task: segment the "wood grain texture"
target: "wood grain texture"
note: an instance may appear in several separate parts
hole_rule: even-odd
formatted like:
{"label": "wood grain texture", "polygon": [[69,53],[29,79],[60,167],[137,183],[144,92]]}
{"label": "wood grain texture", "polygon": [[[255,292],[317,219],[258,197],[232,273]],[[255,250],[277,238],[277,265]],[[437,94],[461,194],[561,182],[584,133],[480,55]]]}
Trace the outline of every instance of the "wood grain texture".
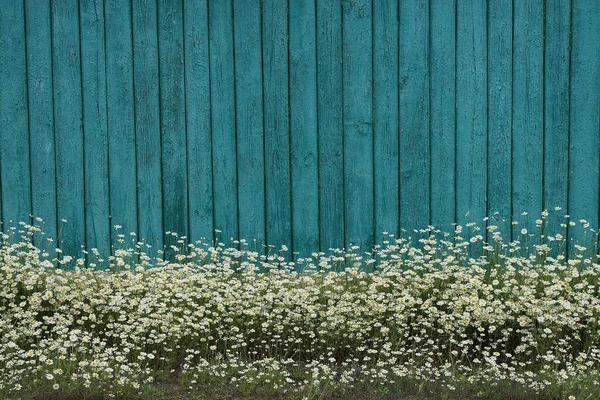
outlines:
{"label": "wood grain texture", "polygon": [[[184,236],[189,235],[188,200],[187,141],[185,95],[185,81],[183,11],[182,1],[161,0],[158,4],[159,38],[159,73],[161,108],[162,187],[163,195],[163,229],[167,232],[176,233]],[[171,235],[166,234],[165,243],[169,254],[169,246],[176,245]]]}
{"label": "wood grain texture", "polygon": [[430,82],[431,128],[431,174],[430,178],[431,188],[431,224],[445,231],[452,229],[451,224],[456,221],[455,189],[456,107],[456,89],[455,85],[456,65],[456,1],[432,0],[430,7],[430,36]]}
{"label": "wood grain texture", "polygon": [[342,248],[345,244],[345,229],[344,212],[345,208],[344,185],[344,149],[343,112],[342,57],[342,19],[341,6],[334,0],[317,0],[316,20],[317,38],[318,113],[319,147],[319,194],[320,244],[321,250],[327,252],[332,248]]}
{"label": "wood grain texture", "polygon": [[235,125],[235,94],[233,40],[233,13],[231,0],[215,2],[209,2],[209,28],[211,69],[210,70],[211,98],[211,116],[213,171],[214,223],[216,229],[223,231],[217,235],[220,240],[228,240],[232,237],[238,238],[238,193],[236,136]]}
{"label": "wood grain texture", "polygon": [[482,2],[475,2],[459,0],[457,4],[457,62],[456,66],[457,114],[457,141],[456,166],[457,182],[456,186],[457,222],[463,224],[473,221],[480,224],[487,213],[486,205],[487,195],[487,147],[487,45],[486,3]]}
{"label": "wood grain texture", "polygon": [[263,5],[262,41],[263,57],[263,90],[265,150],[265,185],[266,207],[266,237],[268,245],[278,249],[283,245],[292,245],[290,150],[288,66],[288,5],[286,1],[272,0],[264,0]]}
{"label": "wood grain texture", "polygon": [[190,239],[194,241],[204,238],[212,242],[214,233],[213,214],[211,141],[210,98],[210,71],[208,25],[208,13],[207,0],[186,0],[184,4],[185,48],[185,90],[186,112],[188,184],[189,198],[189,217]]}
{"label": "wood grain texture", "polygon": [[[488,19],[488,77],[489,81],[488,86],[488,143],[487,148],[488,160],[487,169],[488,207],[489,225],[496,225],[503,239],[511,240],[512,182],[512,95],[513,48],[512,39],[513,26],[512,15],[512,3],[500,0],[493,0],[489,2]],[[487,238],[491,241],[493,232],[488,232]]]}
{"label": "wood grain texture", "polygon": [[255,250],[261,250],[265,242],[265,198],[264,143],[262,77],[261,24],[261,0],[234,0],[234,34],[236,74],[235,78],[236,88],[236,121],[238,172],[239,234],[241,238],[247,239],[250,247]]}
{"label": "wood grain texture", "polygon": [[293,251],[298,253],[300,257],[306,257],[319,248],[319,208],[318,185],[317,92],[315,6],[314,1],[298,0],[289,3],[289,41],[289,64],[290,126],[291,144],[290,148],[292,188]]}
{"label": "wood grain texture", "polygon": [[55,239],[57,234],[55,156],[53,102],[52,73],[52,63],[50,5],[50,1],[26,0],[25,5],[26,19],[27,55],[29,130],[31,177],[31,199],[33,215],[43,219],[43,227],[46,234]]}
{"label": "wood grain texture", "polygon": [[600,54],[600,3],[572,0],[572,29],[570,126],[569,149],[569,212],[571,219],[578,224],[569,228],[569,239],[577,239],[583,230],[579,220],[584,219],[594,225],[598,224],[599,191],[598,174],[600,167]]}
{"label": "wood grain texture", "polygon": [[[568,205],[569,139],[569,108],[570,44],[571,5],[570,0],[547,0],[545,4],[544,103],[544,208],[550,212],[547,224],[547,232],[551,234],[559,233],[566,237],[566,229],[561,228]],[[554,211],[555,207],[560,207],[561,211]]]}
{"label": "wood grain texture", "polygon": [[79,10],[76,2],[64,0],[52,0],[52,34],[54,117],[56,156],[57,205],[58,229],[58,243],[66,254],[78,256],[85,239],[85,202],[83,149],[84,141],[82,106],[82,94]]}
{"label": "wood grain texture", "polygon": [[24,2],[17,1],[0,7],[0,54],[4,54],[0,59],[0,110],[1,168],[2,214],[4,223],[16,226],[19,221],[29,221],[31,210],[29,147],[28,92],[26,62],[25,23]]}
{"label": "wood grain texture", "polygon": [[372,95],[373,90],[372,79],[373,74],[372,65],[372,5],[370,0],[352,0],[343,2],[343,53],[342,57],[343,71],[343,100],[344,152],[347,156],[344,163],[345,234],[346,247],[357,244],[362,250],[371,249],[374,244],[373,135]]}
{"label": "wood grain texture", "polygon": [[[236,246],[230,239],[247,238],[258,251],[263,243],[279,249],[284,243],[301,256],[354,244],[365,250],[381,240],[381,232],[399,233],[434,225],[446,232],[452,222],[497,225],[505,239],[536,230],[535,221],[543,209],[561,208],[549,217],[546,234],[560,232],[575,240],[583,239],[581,225],[563,230],[564,214],[589,221],[592,228],[600,225],[600,25],[600,6],[587,0],[480,1],[458,0],[305,0],[291,1],[261,0],[15,0],[0,9],[0,52],[11,56],[0,58],[0,220],[27,220],[30,213],[43,217],[48,236],[57,237],[67,252],[78,256],[81,246],[107,253],[118,238],[111,228],[115,223],[149,241],[151,255],[176,242],[166,231]],[[511,229],[512,218],[524,221]]]}
{"label": "wood grain texture", "polygon": [[[109,138],[107,108],[107,84],[105,54],[106,48],[104,9],[104,2],[100,0],[80,2],[81,40],[82,64],[83,127],[85,136],[84,145],[84,157],[86,248],[89,253],[95,248],[103,255],[110,254],[112,229],[109,221],[110,210],[108,144]],[[96,256],[90,256],[90,263],[97,263]],[[120,186],[116,186],[115,190],[120,190]],[[120,164],[114,163],[118,169]]]}
{"label": "wood grain texture", "polygon": [[527,2],[515,2],[514,14],[513,107],[513,214],[518,215],[525,211],[530,214],[524,218],[518,217],[524,222],[514,226],[513,234],[517,234],[524,227],[531,233],[535,232],[535,220],[539,218],[542,210],[543,148],[543,11],[543,0]]}
{"label": "wood grain texture", "polygon": [[[122,226],[122,233],[127,235],[131,232],[137,232],[137,196],[135,120],[133,77],[132,32],[131,4],[130,0],[105,0],[106,54],[107,110],[108,122],[110,206],[111,224]],[[112,238],[112,244],[117,247],[119,238],[116,233]]]}
{"label": "wood grain texture", "polygon": [[383,231],[398,236],[399,218],[399,128],[398,115],[399,111],[398,96],[399,51],[398,42],[398,1],[378,1],[373,3],[373,66],[373,107],[374,161],[374,196],[375,218],[375,242],[381,244]]}
{"label": "wood grain texture", "polygon": [[400,228],[409,230],[427,227],[430,222],[430,145],[430,110],[429,95],[430,91],[429,72],[429,5],[427,1],[400,1],[400,64],[399,68],[400,104]]}
{"label": "wood grain texture", "polygon": [[134,0],[132,9],[133,25],[134,81],[135,115],[135,132],[137,149],[136,154],[138,221],[139,237],[147,241],[152,247],[146,251],[156,257],[158,250],[163,248],[163,210],[161,136],[160,118],[159,67],[157,7],[155,0]]}

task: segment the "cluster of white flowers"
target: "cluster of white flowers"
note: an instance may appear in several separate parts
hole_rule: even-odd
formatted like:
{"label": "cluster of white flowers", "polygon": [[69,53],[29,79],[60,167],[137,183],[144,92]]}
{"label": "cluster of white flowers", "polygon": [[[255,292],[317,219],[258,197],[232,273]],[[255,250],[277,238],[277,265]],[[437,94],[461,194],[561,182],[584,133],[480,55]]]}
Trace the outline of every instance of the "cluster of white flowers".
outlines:
{"label": "cluster of white flowers", "polygon": [[350,388],[364,384],[387,387],[406,380],[433,381],[445,387],[511,385],[533,393],[558,390],[565,399],[572,387],[580,396],[582,379],[600,394],[600,285],[600,264],[597,251],[580,245],[567,260],[559,251],[566,240],[560,235],[504,242],[496,227],[488,223],[485,234],[474,223],[446,235],[431,227],[400,238],[390,235],[371,252],[359,255],[357,247],[317,254],[291,262],[286,248],[263,255],[247,249],[241,240],[234,248],[221,244],[188,243],[174,234],[177,244],[173,263],[153,260],[144,253],[145,245],[134,241],[107,258],[108,268],[98,269],[99,254],[92,250],[87,259],[67,257],[51,260],[40,244],[44,237],[38,226],[23,224],[4,233],[0,252],[0,397],[18,398],[26,387],[42,390],[77,390],[84,388],[109,395],[140,391],[143,385],[174,377],[191,389],[214,382],[227,383],[246,391],[257,386],[312,395],[326,390]]}

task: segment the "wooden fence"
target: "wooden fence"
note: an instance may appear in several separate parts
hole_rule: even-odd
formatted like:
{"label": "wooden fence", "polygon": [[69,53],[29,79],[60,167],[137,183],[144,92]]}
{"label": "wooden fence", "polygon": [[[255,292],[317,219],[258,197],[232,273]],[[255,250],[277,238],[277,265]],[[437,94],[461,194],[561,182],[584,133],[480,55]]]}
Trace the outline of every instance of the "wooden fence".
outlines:
{"label": "wooden fence", "polygon": [[585,218],[598,227],[600,172],[600,3],[596,0],[157,0],[0,0],[0,143],[1,217],[4,222],[26,220],[30,214],[43,217],[47,234],[59,237],[68,252],[78,252],[81,245],[106,252],[119,238],[110,225],[121,224],[123,233],[136,232],[158,248],[168,243],[165,231],[212,239],[216,228],[220,238],[241,237],[272,245],[287,244],[302,254],[352,244],[370,247],[381,232],[426,227],[429,223],[449,230],[451,222],[465,223],[497,212],[507,220],[492,221],[510,236],[510,216],[529,211],[529,227],[544,208],[559,206],[574,219]]}

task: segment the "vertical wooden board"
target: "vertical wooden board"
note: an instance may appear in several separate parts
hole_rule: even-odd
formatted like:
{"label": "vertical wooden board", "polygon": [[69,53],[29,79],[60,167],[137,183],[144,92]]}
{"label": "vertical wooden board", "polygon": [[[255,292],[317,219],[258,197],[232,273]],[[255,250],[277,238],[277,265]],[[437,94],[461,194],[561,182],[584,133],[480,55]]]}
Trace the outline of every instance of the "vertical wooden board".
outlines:
{"label": "vertical wooden board", "polygon": [[220,240],[227,240],[238,237],[237,167],[236,162],[235,105],[234,73],[232,0],[216,1],[209,2],[209,18],[210,58],[211,62],[210,75],[210,85],[213,168],[214,226],[222,232],[215,236]]}
{"label": "vertical wooden board", "polygon": [[28,223],[31,209],[30,174],[29,151],[29,125],[28,120],[26,55],[24,5],[21,0],[0,6],[0,54],[4,55],[0,57],[0,114],[1,164],[2,216],[6,225],[10,220],[14,226],[22,221]]}
{"label": "vertical wooden board", "polygon": [[400,103],[400,227],[410,232],[414,229],[426,228],[430,221],[430,148],[430,115],[429,94],[430,90],[429,73],[429,2],[425,0],[413,1],[401,0],[400,5],[400,63],[399,67]]}
{"label": "vertical wooden board", "polygon": [[[133,86],[133,64],[132,47],[131,4],[130,0],[105,0],[106,50],[106,64],[109,146],[110,205],[111,225],[122,225],[122,233],[127,235],[131,232],[137,232],[136,157],[135,118]],[[114,234],[112,242],[117,247],[118,235]]]}
{"label": "vertical wooden board", "polygon": [[398,0],[389,1],[373,2],[373,108],[374,159],[375,233],[376,242],[381,243],[382,233],[387,232],[398,235],[399,211],[399,174],[398,169],[399,163],[398,84],[399,61],[398,54]]}
{"label": "vertical wooden board", "polygon": [[263,4],[263,68],[265,159],[266,211],[266,226],[267,242],[269,246],[273,245],[277,250],[282,245],[292,246],[291,212],[291,185],[289,151],[290,134],[289,127],[288,54],[288,21],[287,17],[288,6],[286,1],[274,0],[265,0]]}
{"label": "vertical wooden board", "polygon": [[212,242],[214,233],[213,222],[212,173],[211,153],[210,100],[208,32],[208,17],[207,0],[189,0],[184,3],[185,51],[185,87],[188,158],[188,175],[190,239],[195,241],[204,238]]}
{"label": "vertical wooden board", "polygon": [[482,226],[482,219],[486,216],[487,138],[487,74],[486,63],[487,59],[486,42],[487,38],[486,19],[486,2],[459,0],[457,4],[457,50],[456,81],[457,130],[456,136],[457,144],[456,163],[457,185],[456,189],[457,213],[457,222],[463,225],[469,222],[475,222]]}
{"label": "vertical wooden board", "polygon": [[[535,232],[535,220],[540,218],[542,209],[543,144],[543,7],[543,0],[526,2],[514,2],[514,35],[513,84],[513,212],[523,223],[514,226],[513,233],[520,235],[521,229],[525,228],[531,233]],[[527,212],[528,216],[524,218],[519,215],[523,212]]]}
{"label": "vertical wooden board", "polygon": [[84,178],[82,108],[81,67],[80,56],[79,13],[77,2],[65,0],[52,0],[53,72],[54,110],[56,157],[57,207],[59,244],[65,253],[76,256],[80,254],[85,235]]}
{"label": "vertical wooden board", "polygon": [[451,224],[455,221],[455,142],[456,122],[455,86],[456,58],[456,1],[432,0],[430,4],[430,71],[431,141],[430,146],[431,150],[431,224],[445,232],[449,232],[452,228]]}
{"label": "vertical wooden board", "polygon": [[[102,0],[80,2],[82,69],[83,123],[85,135],[84,153],[85,175],[85,201],[86,247],[88,251],[96,248],[105,259],[110,255],[111,231],[109,216],[110,210],[108,156],[108,140],[106,84],[104,4]],[[89,261],[96,263],[95,257],[91,256]]]}
{"label": "vertical wooden board", "polygon": [[[569,107],[570,35],[571,11],[571,2],[562,0],[546,0],[545,7],[545,32],[544,89],[544,206],[550,213],[548,220],[546,233],[551,234],[560,233],[566,237],[566,230],[559,226],[564,221],[564,215],[567,211],[568,195]],[[561,211],[554,211],[554,207],[561,207]]]}
{"label": "vertical wooden board", "polygon": [[291,157],[293,232],[293,250],[301,257],[308,256],[319,249],[318,166],[316,61],[316,31],[315,20],[316,14],[314,1],[299,0],[289,2],[289,61],[290,97]]}
{"label": "vertical wooden board", "polygon": [[345,155],[344,172],[345,222],[345,233],[346,247],[351,244],[360,246],[363,251],[372,248],[374,241],[373,140],[372,89],[372,5],[370,0],[352,0],[342,3],[343,18],[343,107],[344,129],[344,151]]}
{"label": "vertical wooden board", "polygon": [[157,256],[157,250],[163,248],[163,225],[161,155],[160,108],[159,77],[158,41],[157,5],[155,0],[133,0],[133,39],[134,71],[135,131],[137,147],[137,158],[136,162],[137,174],[138,232],[140,237],[152,246],[148,252],[153,256]]}
{"label": "vertical wooden board", "polygon": [[1,179],[2,171],[2,164],[1,155],[2,151],[1,146],[1,141],[0,144],[0,232],[3,232],[4,230],[3,218],[2,211],[2,189],[1,191],[2,183],[2,177]]}
{"label": "vertical wooden board", "polygon": [[1,146],[1,141],[0,144],[0,232],[3,232],[4,230],[3,218],[2,211],[2,189],[1,191],[2,183],[2,177],[1,179],[2,171],[2,164],[1,155],[2,151]]}
{"label": "vertical wooden board", "polygon": [[599,178],[600,164],[599,160],[600,148],[600,30],[600,3],[577,0],[572,1],[572,28],[570,128],[569,151],[569,208],[568,212],[577,225],[569,229],[569,239],[581,239],[582,228],[579,219],[585,219],[597,228],[599,212]]}
{"label": "vertical wooden board", "polygon": [[337,1],[329,0],[317,0],[317,56],[318,106],[317,110],[319,138],[318,142],[319,150],[319,188],[320,244],[321,250],[326,252],[333,248],[341,248],[345,246],[344,201],[344,166],[343,109],[342,60],[342,19],[341,6]]}
{"label": "vertical wooden board", "polygon": [[[512,11],[512,2],[500,0],[493,0],[489,2],[488,23],[489,34],[488,39],[488,72],[489,76],[488,93],[488,162],[487,166],[488,184],[488,215],[491,219],[487,224],[497,226],[503,239],[510,242],[511,236],[511,201],[512,137],[512,34],[513,30]],[[488,240],[492,239],[492,232],[488,233]]]}
{"label": "vertical wooden board", "polygon": [[[158,4],[160,93],[161,99],[161,123],[163,214],[165,231],[185,235],[189,235],[188,220],[187,153],[185,99],[184,85],[185,83],[183,31],[183,14],[182,1],[160,0]],[[176,243],[164,242],[168,246]]]}
{"label": "vertical wooden board", "polygon": [[[54,127],[52,85],[52,65],[50,7],[50,0],[42,1],[27,0],[25,4],[26,16],[28,92],[29,126],[31,180],[32,214],[43,219],[43,230],[47,236],[56,239],[57,231]],[[42,247],[49,247],[45,243]]]}
{"label": "vertical wooden board", "polygon": [[236,101],[236,120],[238,180],[239,228],[239,237],[247,239],[251,249],[260,250],[265,243],[265,204],[263,104],[262,95],[262,62],[261,39],[261,0],[234,0],[234,25]]}

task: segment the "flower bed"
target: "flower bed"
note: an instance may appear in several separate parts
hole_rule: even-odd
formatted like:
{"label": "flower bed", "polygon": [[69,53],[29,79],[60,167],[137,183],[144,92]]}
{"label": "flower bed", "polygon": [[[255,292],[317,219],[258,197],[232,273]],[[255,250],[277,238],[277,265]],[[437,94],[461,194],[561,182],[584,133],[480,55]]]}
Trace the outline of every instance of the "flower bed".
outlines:
{"label": "flower bed", "polygon": [[[460,227],[451,235],[444,235],[432,228],[419,232],[421,240],[390,237],[372,253],[358,255],[355,248],[327,255],[319,253],[291,264],[283,252],[263,255],[247,250],[199,243],[178,248],[177,262],[152,262],[139,243],[117,251],[106,271],[83,267],[91,262],[67,257],[52,262],[33,242],[40,228],[21,224],[21,241],[15,242],[16,234],[5,234],[0,255],[0,395],[9,398],[27,398],[43,392],[102,394],[106,396],[141,396],[156,382],[170,381],[190,390],[226,384],[248,394],[257,388],[300,398],[314,398],[366,386],[384,392],[412,381],[418,387],[428,382],[448,394],[465,389],[482,395],[506,391],[513,397],[600,398],[599,273],[597,250],[585,257],[581,252],[568,259],[552,255],[552,247],[539,242],[528,246],[528,254],[520,251],[523,241],[504,244],[491,227],[492,244],[485,243],[475,227],[471,240],[463,240]],[[482,252],[474,259],[476,245]]]}

